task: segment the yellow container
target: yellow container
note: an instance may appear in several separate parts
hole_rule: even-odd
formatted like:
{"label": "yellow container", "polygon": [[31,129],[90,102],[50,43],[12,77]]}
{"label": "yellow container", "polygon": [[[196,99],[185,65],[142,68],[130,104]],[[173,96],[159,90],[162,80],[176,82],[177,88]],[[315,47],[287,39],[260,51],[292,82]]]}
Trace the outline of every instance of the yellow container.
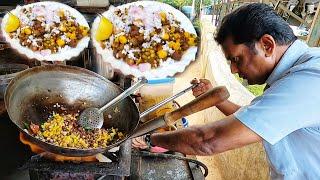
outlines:
{"label": "yellow container", "polygon": [[[173,85],[176,79],[172,78],[163,78],[161,79],[154,79],[148,80],[147,84],[141,87],[139,91],[141,95],[141,101],[139,105],[140,107],[140,111],[143,112],[152,106],[156,104],[173,95]],[[153,112],[148,115],[143,119],[140,121],[144,122],[148,121],[157,117],[163,115],[167,112],[169,112],[173,111],[174,107],[172,102],[170,102]]]}

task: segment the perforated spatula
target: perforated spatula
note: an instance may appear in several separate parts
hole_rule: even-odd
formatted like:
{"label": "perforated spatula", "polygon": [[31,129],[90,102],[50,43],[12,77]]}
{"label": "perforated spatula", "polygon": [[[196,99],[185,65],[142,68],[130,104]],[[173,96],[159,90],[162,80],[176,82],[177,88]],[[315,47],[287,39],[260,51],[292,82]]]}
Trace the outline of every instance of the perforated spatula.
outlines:
{"label": "perforated spatula", "polygon": [[103,116],[103,112],[107,110],[108,108],[121,101],[127,97],[146,83],[147,83],[147,79],[144,77],[142,77],[138,79],[137,83],[136,83],[132,86],[123,92],[115,98],[105,105],[99,109],[93,107],[85,109],[81,114],[78,120],[78,124],[84,128],[87,129],[93,129],[98,128],[100,129],[103,125],[104,120]]}

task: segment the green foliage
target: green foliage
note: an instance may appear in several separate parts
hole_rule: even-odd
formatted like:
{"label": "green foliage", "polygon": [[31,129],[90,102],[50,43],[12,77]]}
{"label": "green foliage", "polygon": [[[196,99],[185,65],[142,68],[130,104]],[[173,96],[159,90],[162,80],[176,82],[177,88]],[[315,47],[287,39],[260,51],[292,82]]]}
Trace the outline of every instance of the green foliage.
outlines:
{"label": "green foliage", "polygon": [[201,24],[199,19],[198,18],[194,20],[193,24],[195,27],[199,27],[199,29]]}
{"label": "green foliage", "polygon": [[236,74],[234,75],[237,80],[247,88],[247,90],[256,96],[259,96],[263,94],[263,91],[266,85],[267,84],[259,85],[244,85],[244,80],[241,78],[240,78],[238,74]]}
{"label": "green foliage", "polygon": [[263,91],[265,87],[265,83],[264,85],[249,85],[245,87],[250,91],[250,92],[256,96],[259,96],[263,94]]}
{"label": "green foliage", "polygon": [[203,0],[203,5],[206,6],[211,5],[213,2],[213,0]]}
{"label": "green foliage", "polygon": [[[182,6],[191,6],[192,4],[192,0],[158,0],[159,2],[163,2],[171,5],[172,6],[173,6],[178,9],[181,9]],[[207,6],[212,4],[212,0],[203,0],[202,2],[203,6]],[[195,5],[197,12],[199,12],[200,4],[200,0],[195,0]]]}
{"label": "green foliage", "polygon": [[178,9],[181,9],[181,7],[186,5],[190,5],[192,4],[192,0],[157,0],[159,1],[170,5]]}

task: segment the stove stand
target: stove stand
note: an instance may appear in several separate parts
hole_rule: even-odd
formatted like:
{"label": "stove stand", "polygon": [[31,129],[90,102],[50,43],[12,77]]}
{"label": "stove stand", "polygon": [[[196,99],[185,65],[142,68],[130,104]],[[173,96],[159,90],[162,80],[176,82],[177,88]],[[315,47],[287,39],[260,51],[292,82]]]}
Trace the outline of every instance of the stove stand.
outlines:
{"label": "stove stand", "polygon": [[117,180],[124,179],[130,175],[131,153],[131,140],[126,140],[120,147],[119,151],[115,152],[116,153],[107,152],[103,154],[113,162],[84,162],[80,163],[66,162],[58,162],[47,159],[38,155],[33,156],[25,165],[23,168],[29,169],[30,180],[36,180],[59,179],[59,180],[66,179],[74,179],[93,180],[100,179],[98,180],[107,179]]}

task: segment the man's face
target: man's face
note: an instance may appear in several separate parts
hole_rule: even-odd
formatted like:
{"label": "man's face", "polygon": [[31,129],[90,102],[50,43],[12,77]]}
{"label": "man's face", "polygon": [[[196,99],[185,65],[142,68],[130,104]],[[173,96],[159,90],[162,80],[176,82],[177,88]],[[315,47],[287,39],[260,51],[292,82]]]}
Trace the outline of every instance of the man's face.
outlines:
{"label": "man's face", "polygon": [[265,55],[263,49],[259,46],[259,42],[255,43],[255,48],[246,46],[245,44],[234,44],[232,38],[227,38],[225,42],[222,45],[225,56],[230,63],[230,69],[233,74],[238,73],[241,78],[247,79],[249,84],[264,84],[269,75],[273,71],[270,68],[269,59]]}

